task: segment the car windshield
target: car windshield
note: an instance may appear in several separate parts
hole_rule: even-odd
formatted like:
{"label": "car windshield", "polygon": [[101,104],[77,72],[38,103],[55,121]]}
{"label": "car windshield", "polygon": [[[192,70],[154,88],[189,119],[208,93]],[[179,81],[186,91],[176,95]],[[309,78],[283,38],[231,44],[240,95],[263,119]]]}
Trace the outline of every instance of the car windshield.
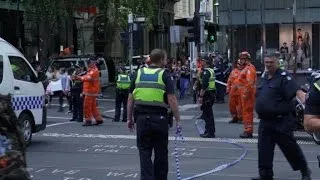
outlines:
{"label": "car windshield", "polygon": [[85,67],[84,61],[79,59],[64,59],[60,60],[54,60],[52,64],[51,63],[51,67],[53,67],[57,69],[64,68],[70,68],[74,66],[75,65],[80,65],[81,67]]}

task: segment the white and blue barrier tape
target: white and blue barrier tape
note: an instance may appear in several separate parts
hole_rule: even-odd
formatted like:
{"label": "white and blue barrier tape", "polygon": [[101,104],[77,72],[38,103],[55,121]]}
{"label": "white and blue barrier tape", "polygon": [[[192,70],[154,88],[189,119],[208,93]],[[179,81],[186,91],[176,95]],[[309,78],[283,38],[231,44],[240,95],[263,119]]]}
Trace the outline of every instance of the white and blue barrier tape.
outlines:
{"label": "white and blue barrier tape", "polygon": [[[189,177],[183,178],[181,178],[180,167],[178,154],[177,145],[177,141],[182,140],[184,143],[184,139],[182,135],[181,129],[182,128],[178,127],[177,128],[175,139],[175,145],[174,149],[175,153],[176,169],[177,180],[190,180],[205,176],[210,174],[218,172],[231,167],[238,163],[246,156],[248,151],[247,150],[245,147],[239,144],[227,139],[219,140],[219,142],[221,142],[231,144],[236,146],[244,150],[244,153],[238,158],[234,161],[229,163],[223,164],[209,171],[194,175]],[[195,125],[200,135],[201,134],[204,132],[204,131],[200,124],[204,124],[203,121],[204,120],[196,120]]]}

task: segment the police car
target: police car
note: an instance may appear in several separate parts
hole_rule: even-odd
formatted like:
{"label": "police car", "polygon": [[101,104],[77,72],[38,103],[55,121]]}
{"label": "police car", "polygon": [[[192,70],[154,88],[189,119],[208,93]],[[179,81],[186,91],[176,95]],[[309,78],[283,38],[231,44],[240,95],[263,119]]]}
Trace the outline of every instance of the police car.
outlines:
{"label": "police car", "polygon": [[35,133],[45,129],[46,127],[46,119],[45,94],[43,85],[37,74],[30,64],[22,54],[13,46],[0,37],[0,93],[4,95],[11,94],[13,107],[16,115],[23,125],[23,133],[26,144],[30,143],[32,137],[32,133]]}

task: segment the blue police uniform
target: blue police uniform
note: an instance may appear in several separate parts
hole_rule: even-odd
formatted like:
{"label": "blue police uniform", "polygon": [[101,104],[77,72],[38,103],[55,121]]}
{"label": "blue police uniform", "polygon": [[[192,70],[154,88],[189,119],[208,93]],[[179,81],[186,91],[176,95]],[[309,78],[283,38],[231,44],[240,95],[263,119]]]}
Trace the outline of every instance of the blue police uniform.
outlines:
{"label": "blue police uniform", "polygon": [[277,144],[289,162],[294,171],[301,170],[303,177],[308,177],[309,172],[306,160],[302,151],[295,139],[293,133],[295,126],[295,120],[291,113],[294,106],[292,100],[296,95],[296,93],[299,89],[299,87],[288,73],[284,70],[278,69],[271,79],[268,78],[268,73],[264,73],[257,87],[256,102],[256,111],[261,120],[259,126],[258,142],[259,162],[258,160],[260,177],[255,179],[260,179],[273,180],[273,158],[275,145]]}
{"label": "blue police uniform", "polygon": [[[224,69],[224,63],[220,59],[216,62],[215,67],[215,71],[216,79],[223,82],[225,81]],[[224,103],[225,101],[224,99],[226,90],[226,86],[222,85],[223,84],[216,83],[216,102],[219,103]]]}
{"label": "blue police uniform", "polygon": [[[313,84],[308,94],[307,95],[305,107],[305,114],[316,115],[320,115],[320,90],[316,88],[317,87]],[[316,80],[315,83],[320,84],[320,79],[318,80]]]}

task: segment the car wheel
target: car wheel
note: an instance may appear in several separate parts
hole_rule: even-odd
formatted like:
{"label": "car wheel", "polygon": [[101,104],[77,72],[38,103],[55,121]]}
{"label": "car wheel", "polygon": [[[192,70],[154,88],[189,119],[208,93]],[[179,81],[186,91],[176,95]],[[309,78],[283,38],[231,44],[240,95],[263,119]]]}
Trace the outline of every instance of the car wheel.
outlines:
{"label": "car wheel", "polygon": [[25,144],[27,145],[31,142],[32,136],[32,130],[33,122],[32,118],[28,115],[26,114],[22,114],[19,118],[20,122],[21,120],[22,126],[22,131]]}
{"label": "car wheel", "polygon": [[313,140],[314,140],[316,144],[320,145],[320,133],[312,133]]}

